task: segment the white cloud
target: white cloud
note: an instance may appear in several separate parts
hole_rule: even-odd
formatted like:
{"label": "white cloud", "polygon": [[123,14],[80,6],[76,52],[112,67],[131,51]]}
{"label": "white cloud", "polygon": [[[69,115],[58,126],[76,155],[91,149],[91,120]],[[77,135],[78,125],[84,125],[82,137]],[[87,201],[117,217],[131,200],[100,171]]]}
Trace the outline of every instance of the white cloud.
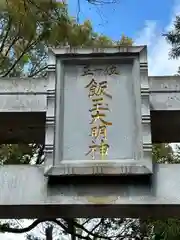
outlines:
{"label": "white cloud", "polygon": [[138,46],[138,44],[143,45],[148,45],[148,47],[151,47],[153,42],[153,38],[154,39],[156,35],[155,34],[157,26],[157,22],[152,20],[150,21],[151,20],[146,20],[144,26],[144,28],[138,33],[135,41]]}
{"label": "white cloud", "polygon": [[144,27],[137,35],[135,42],[138,45],[147,45],[148,47],[148,57],[149,71],[149,75],[155,75],[153,76],[164,75],[173,75],[177,73],[178,68],[180,65],[180,60],[175,60],[169,59],[169,50],[171,49],[171,45],[167,43],[166,39],[161,35],[171,29],[173,27],[173,23],[175,18],[175,16],[180,14],[180,4],[176,4],[174,8],[173,9],[171,19],[169,23],[163,30],[159,25],[159,22],[154,20],[149,20],[145,22],[145,26]]}
{"label": "white cloud", "polygon": [[[147,45],[148,47],[148,63],[149,75],[154,76],[173,75],[177,73],[178,68],[180,65],[180,57],[178,60],[170,59],[169,58],[169,52],[171,48],[171,46],[162,35],[164,33],[172,29],[173,25],[176,15],[180,15],[180,4],[178,3],[177,2],[172,10],[172,13],[170,21],[164,29],[161,28],[158,21],[154,20],[152,20],[146,21],[144,27],[137,35],[135,42],[138,45]],[[176,143],[170,145],[173,147],[173,150],[176,150]]]}

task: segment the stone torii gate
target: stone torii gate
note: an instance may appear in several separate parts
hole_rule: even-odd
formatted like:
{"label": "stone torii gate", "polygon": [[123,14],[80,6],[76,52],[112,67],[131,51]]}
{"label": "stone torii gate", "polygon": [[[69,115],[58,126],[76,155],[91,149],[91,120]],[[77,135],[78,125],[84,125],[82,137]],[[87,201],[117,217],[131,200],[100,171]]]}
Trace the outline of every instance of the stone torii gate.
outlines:
{"label": "stone torii gate", "polygon": [[[0,143],[38,143],[45,144],[45,166],[15,165],[5,165],[0,167],[0,218],[80,217],[161,217],[180,216],[180,164],[152,164],[151,149],[152,143],[179,142],[180,138],[180,78],[176,76],[148,76],[147,57],[147,50],[145,46],[138,46],[129,48],[77,49],[49,49],[48,79],[19,79],[15,78],[9,79],[4,78],[0,80]],[[102,104],[108,104],[107,122],[112,122],[112,126],[108,126],[107,137],[109,148],[108,155],[104,154],[101,160],[102,154],[97,152],[94,160],[84,152],[89,148],[93,150],[89,143],[93,137],[97,140],[93,134],[89,135],[92,125],[88,124],[90,119],[95,121],[95,115],[89,109],[93,104],[93,94],[94,90],[99,98],[103,94]],[[95,111],[100,110],[95,103]],[[89,85],[93,79],[95,85]]]}

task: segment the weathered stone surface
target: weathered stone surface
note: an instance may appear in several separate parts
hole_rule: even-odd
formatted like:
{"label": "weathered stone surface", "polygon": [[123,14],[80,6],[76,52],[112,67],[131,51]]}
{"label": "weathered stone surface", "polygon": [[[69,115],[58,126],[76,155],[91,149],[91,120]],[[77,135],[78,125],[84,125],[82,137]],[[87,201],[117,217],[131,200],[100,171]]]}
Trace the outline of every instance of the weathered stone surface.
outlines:
{"label": "weathered stone surface", "polygon": [[0,168],[0,218],[24,218],[53,217],[140,217],[175,217],[180,217],[180,174],[179,176],[180,166],[176,164],[172,165],[168,164],[159,164],[154,166],[154,172],[151,183],[146,179],[126,179],[119,177],[114,180],[109,178],[107,180],[93,182],[93,179],[77,181],[75,179],[69,183],[62,179],[55,184],[48,185],[48,180],[44,176],[44,169],[36,166],[19,165],[11,166],[6,165]]}
{"label": "weathered stone surface", "polygon": [[[46,123],[45,151],[46,175],[71,175],[88,174],[97,175],[95,174],[109,175],[124,174],[128,175],[133,174],[147,174],[152,173],[152,146],[150,122],[150,109],[147,56],[147,50],[146,46],[133,47],[127,48],[104,48],[93,49],[89,48],[83,49],[50,49],[49,56],[48,68],[50,72],[48,76],[49,83],[54,82],[55,78],[55,96],[54,103],[55,109],[54,113],[51,117],[47,116]],[[94,136],[94,131],[99,131],[100,126],[104,128],[106,132]],[[48,100],[47,107],[47,111],[50,111],[50,105]]]}
{"label": "weathered stone surface", "polygon": [[[0,98],[4,99],[0,103],[0,122],[1,126],[0,131],[0,142],[4,143],[31,142],[35,142],[40,143],[44,142],[45,130],[45,121],[47,106],[47,96],[52,96],[49,101],[50,105],[53,102],[54,93],[48,93],[47,90],[48,83],[47,79],[36,79],[29,81],[26,79],[13,79],[13,83],[9,79],[3,78],[0,82],[2,86],[0,92]],[[170,101],[172,106],[167,107],[167,104],[170,94],[178,94],[180,83],[180,77],[172,76],[154,77],[149,77],[150,86],[151,118],[152,140],[154,142],[180,142],[180,133],[178,129],[180,129],[180,103],[176,100]],[[19,102],[16,102],[16,107],[13,112],[13,104],[10,100],[13,94],[15,99],[23,97],[24,99],[22,108],[17,108]],[[29,103],[29,96],[36,96],[36,103],[39,102],[39,106]],[[168,86],[162,88],[167,81]],[[53,112],[49,112],[49,116],[51,116]],[[49,109],[53,110],[53,105]],[[164,102],[160,101],[163,97]],[[22,88],[18,86],[24,86]]]}
{"label": "weathered stone surface", "polygon": [[151,94],[150,93],[151,106],[151,110],[162,111],[162,110],[167,111],[176,111],[180,110],[180,77],[178,76],[162,76],[158,77],[149,77],[150,88]]}
{"label": "weathered stone surface", "polygon": [[[47,101],[46,99],[48,94],[47,90],[48,90],[48,79],[35,79],[31,80],[27,79],[18,79],[14,77],[12,81],[9,79],[4,78],[0,80],[0,98],[2,98],[2,101],[0,101],[0,112],[12,112],[14,108],[14,112],[27,112],[46,111],[47,107]],[[180,108],[179,96],[180,92],[180,76],[156,76],[158,77],[149,76],[150,93],[151,107],[151,111],[166,111],[179,110]],[[13,95],[16,100],[22,103],[17,107],[17,103],[11,101]],[[30,97],[32,101],[32,97],[36,98],[36,104],[27,99]],[[14,104],[16,107],[13,107]]]}

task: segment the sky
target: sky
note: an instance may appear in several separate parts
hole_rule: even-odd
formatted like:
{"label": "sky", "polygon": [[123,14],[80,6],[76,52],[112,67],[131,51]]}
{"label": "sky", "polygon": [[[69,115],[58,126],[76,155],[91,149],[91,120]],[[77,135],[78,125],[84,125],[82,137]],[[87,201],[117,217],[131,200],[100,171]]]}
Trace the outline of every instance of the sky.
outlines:
{"label": "sky", "polygon": [[[172,75],[176,73],[180,62],[179,60],[170,60],[168,54],[171,46],[167,43],[162,34],[166,32],[172,28],[175,16],[180,14],[180,1],[178,2],[174,0],[135,0],[119,0],[119,4],[107,4],[95,6],[88,3],[84,0],[80,0],[80,9],[78,9],[78,0],[69,0],[69,11],[72,16],[78,16],[80,22],[89,19],[93,24],[94,30],[99,33],[105,34],[115,40],[118,40],[122,34],[132,38],[137,45],[148,45],[148,53],[149,75],[159,76],[160,75]],[[24,235],[4,234],[0,234],[0,240],[24,240]],[[28,224],[27,220],[25,224]]]}
{"label": "sky", "polygon": [[[180,3],[176,0],[153,0],[149,1],[141,0],[117,0],[116,4],[93,5],[88,3],[86,0],[79,0],[80,4],[80,9],[78,6],[78,0],[68,0],[70,14],[79,18],[79,22],[89,19],[92,23],[95,31],[108,36],[115,40],[118,40],[122,34],[132,38],[137,45],[140,44],[148,46],[148,51],[149,75],[171,75],[176,73],[179,65],[179,60],[169,60],[169,52],[170,46],[163,37],[162,34],[167,32],[172,26],[176,14],[180,13]],[[112,0],[103,0],[107,2]]]}

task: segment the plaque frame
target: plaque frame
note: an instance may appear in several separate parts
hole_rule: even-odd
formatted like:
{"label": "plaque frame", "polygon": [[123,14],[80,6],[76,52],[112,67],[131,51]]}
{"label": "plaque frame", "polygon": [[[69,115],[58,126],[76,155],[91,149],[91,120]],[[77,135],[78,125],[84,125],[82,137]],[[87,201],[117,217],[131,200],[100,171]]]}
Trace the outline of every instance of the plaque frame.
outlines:
{"label": "plaque frame", "polygon": [[[47,101],[46,122],[45,145],[45,161],[44,176],[65,176],[88,175],[150,175],[153,173],[152,156],[151,124],[150,113],[150,94],[148,78],[147,47],[145,46],[133,46],[129,47],[97,48],[74,48],[66,47],[58,49],[49,48],[48,73]],[[137,103],[140,107],[139,111],[137,108],[136,121],[141,135],[139,139],[141,139],[137,147],[140,153],[138,160],[123,160],[113,161],[115,160],[96,161],[92,160],[87,162],[80,160],[69,161],[63,160],[63,148],[59,147],[63,141],[63,130],[64,108],[64,73],[63,69],[65,64],[69,62],[75,65],[78,61],[98,61],[98,63],[106,61],[133,61],[133,79],[136,83],[135,95]]]}

